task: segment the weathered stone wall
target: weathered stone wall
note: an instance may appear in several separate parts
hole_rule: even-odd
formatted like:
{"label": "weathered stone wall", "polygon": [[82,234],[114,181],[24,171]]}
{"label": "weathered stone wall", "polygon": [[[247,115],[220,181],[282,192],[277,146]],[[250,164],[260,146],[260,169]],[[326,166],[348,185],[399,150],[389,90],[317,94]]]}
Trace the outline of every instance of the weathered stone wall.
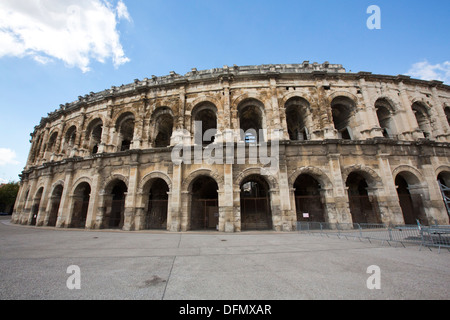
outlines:
{"label": "weathered stone wall", "polygon": [[[123,202],[122,218],[118,226],[125,230],[141,230],[147,227],[151,185],[160,178],[168,186],[166,229],[172,231],[191,230],[194,184],[198,177],[210,177],[217,183],[218,230],[229,232],[241,231],[241,192],[244,184],[255,177],[262,177],[260,184],[267,185],[272,230],[295,230],[298,212],[295,183],[301,175],[310,175],[320,184],[320,200],[324,209],[323,222],[356,222],[349,200],[353,189],[349,185],[356,173],[366,182],[364,193],[381,223],[405,224],[405,215],[397,193],[399,176],[407,182],[409,192],[421,205],[425,222],[448,223],[448,217],[437,180],[439,175],[449,183],[450,169],[450,88],[440,82],[415,80],[405,76],[384,76],[361,72],[356,74],[346,73],[342,66],[325,63],[320,65],[305,63],[296,65],[237,66],[201,71],[193,70],[184,76],[173,73],[165,77],[155,77],[81,97],[75,102],[64,105],[44,118],[32,134],[30,154],[24,170],[12,222],[24,224],[49,225],[55,218],[57,227],[72,227],[76,211],[85,210],[85,228],[106,228],[111,225],[114,200]],[[224,144],[224,164],[192,163],[174,163],[172,153],[175,147],[182,145],[194,155],[196,121],[216,126],[215,143],[228,143],[234,153],[228,154]],[[276,173],[266,174],[266,166],[245,156],[243,164],[237,152],[238,142],[243,141],[240,130],[254,126],[264,129],[263,141],[279,145]],[[122,200],[113,197],[119,180],[127,186]],[[252,146],[247,144],[247,154]]]}

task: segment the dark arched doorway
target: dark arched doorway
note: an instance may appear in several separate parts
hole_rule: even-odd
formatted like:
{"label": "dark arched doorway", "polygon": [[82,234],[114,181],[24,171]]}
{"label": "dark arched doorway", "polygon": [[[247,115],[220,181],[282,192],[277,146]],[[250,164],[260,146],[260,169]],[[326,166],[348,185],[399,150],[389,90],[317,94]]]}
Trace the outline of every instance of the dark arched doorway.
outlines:
{"label": "dark arched doorway", "polygon": [[373,203],[371,203],[375,201],[374,197],[369,197],[368,190],[368,185],[365,178],[360,174],[356,172],[349,173],[346,183],[347,188],[348,186],[348,191],[349,205],[353,223],[381,223],[381,216],[377,213]]}
{"label": "dark arched doorway", "polygon": [[200,176],[193,181],[191,187],[191,196],[190,219],[190,230],[205,230],[207,229],[216,230],[219,222],[218,191],[218,186],[216,182],[213,178],[206,176]]}
{"label": "dark arched doorway", "polygon": [[170,140],[172,135],[173,123],[173,117],[169,114],[162,114],[157,120],[157,134],[154,143],[155,148],[168,147],[170,144]]}
{"label": "dark arched doorway", "polygon": [[40,207],[41,200],[43,193],[43,187],[41,187],[36,194],[36,195],[33,200],[33,204],[31,210],[31,225],[36,225]]}
{"label": "dark arched doorway", "polygon": [[91,189],[90,185],[86,182],[81,182],[76,188],[73,197],[73,206],[72,217],[70,225],[71,228],[85,228],[89,204]]}
{"label": "dark arched doorway", "polygon": [[145,229],[161,229],[163,230],[167,228],[168,199],[169,188],[166,182],[162,178],[157,178],[151,182],[151,186],[148,193],[147,212],[145,223]]}
{"label": "dark arched doorway", "polygon": [[52,227],[56,226],[57,219],[62,195],[63,191],[63,185],[59,185],[54,188],[54,189],[51,196],[50,201],[51,202],[50,207],[49,219],[48,220],[47,226],[52,226]]}
{"label": "dark arched doorway", "polygon": [[288,100],[285,105],[286,120],[289,137],[292,141],[298,140],[300,141],[309,140],[309,134],[307,126],[308,110],[310,107],[309,103],[304,99],[299,97],[295,97]]}
{"label": "dark arched doorway", "polygon": [[325,216],[324,207],[321,200],[321,187],[317,180],[311,176],[307,174],[301,174],[296,180],[294,184],[295,194],[295,200],[297,217],[297,221],[320,222],[325,222]]}
{"label": "dark arched doorway", "polygon": [[135,118],[133,113],[129,112],[125,112],[125,113],[121,115],[118,119],[116,123],[116,130],[119,134],[119,140],[120,144],[119,147],[119,151],[125,151],[130,149],[133,141],[134,135]]}
{"label": "dark arched doorway", "polygon": [[431,138],[432,130],[431,124],[430,117],[427,106],[424,103],[420,102],[415,102],[412,106],[412,108],[420,130],[423,134],[424,138],[428,139]]}
{"label": "dark arched doorway", "polygon": [[264,118],[263,120],[264,115],[263,111],[265,106],[259,101],[255,99],[247,99],[239,104],[238,108],[238,112],[239,124],[241,131],[241,140],[251,144],[264,142],[265,138],[263,134],[264,125],[263,127]]}
{"label": "dark arched doorway", "polygon": [[396,185],[399,202],[403,215],[405,224],[417,224],[417,219],[422,224],[429,225],[424,211],[422,197],[417,188],[413,187],[420,184],[418,179],[412,174],[408,172],[402,172],[397,175],[395,179],[395,185]]}
{"label": "dark arched doorway", "polygon": [[124,223],[125,197],[126,199],[127,188],[126,184],[120,180],[116,180],[113,184],[111,193],[112,199],[110,212],[108,226],[109,224],[109,228],[122,228]]}
{"label": "dark arched doorway", "polygon": [[272,230],[272,218],[270,204],[270,196],[269,191],[270,189],[268,184],[263,177],[256,175],[251,175],[243,180],[240,186],[240,198],[241,220],[241,230]]}
{"label": "dark arched doorway", "polygon": [[215,136],[217,133],[217,109],[214,104],[205,103],[200,106],[195,107],[193,111],[194,143],[198,145],[207,145],[215,141]]}
{"label": "dark arched doorway", "polygon": [[351,125],[353,114],[355,109],[355,104],[353,100],[349,98],[344,96],[334,98],[331,104],[332,115],[334,126],[338,133],[338,138],[346,140],[352,140],[352,136]]}
{"label": "dark arched doorway", "polygon": [[95,154],[99,151],[99,147],[101,143],[101,141],[103,130],[103,123],[101,119],[96,119],[92,121],[91,121],[89,125],[88,124],[86,139],[86,146],[91,153]]}

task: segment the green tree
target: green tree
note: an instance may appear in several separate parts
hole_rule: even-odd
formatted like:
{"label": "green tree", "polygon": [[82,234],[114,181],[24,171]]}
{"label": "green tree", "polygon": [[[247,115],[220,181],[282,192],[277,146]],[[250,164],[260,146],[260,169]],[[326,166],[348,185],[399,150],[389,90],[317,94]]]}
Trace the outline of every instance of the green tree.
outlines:
{"label": "green tree", "polygon": [[5,184],[0,187],[0,212],[3,212],[12,213],[16,198],[18,193],[19,187],[19,183],[17,182],[11,182],[6,184]]}

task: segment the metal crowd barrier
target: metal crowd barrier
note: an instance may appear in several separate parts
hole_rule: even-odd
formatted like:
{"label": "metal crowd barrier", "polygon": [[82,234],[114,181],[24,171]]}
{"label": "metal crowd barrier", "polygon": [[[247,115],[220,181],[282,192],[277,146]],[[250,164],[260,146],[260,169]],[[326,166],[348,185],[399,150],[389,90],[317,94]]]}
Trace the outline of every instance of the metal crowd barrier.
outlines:
{"label": "metal crowd barrier", "polygon": [[422,237],[422,243],[420,247],[425,246],[429,248],[432,247],[438,247],[440,253],[441,247],[447,248],[450,252],[450,226],[441,226],[437,225],[431,226],[418,226],[421,231]]}
{"label": "metal crowd barrier", "polygon": [[431,251],[431,247],[438,247],[440,252],[441,248],[447,248],[450,252],[450,226],[441,226],[437,225],[429,226],[424,226],[419,224],[415,225],[391,225],[367,223],[338,223],[316,222],[297,222],[297,231],[304,233],[319,234],[322,236],[336,236],[340,238],[366,240],[370,242],[374,240],[389,244],[400,244],[405,248],[405,244],[420,245],[420,249],[427,246]]}

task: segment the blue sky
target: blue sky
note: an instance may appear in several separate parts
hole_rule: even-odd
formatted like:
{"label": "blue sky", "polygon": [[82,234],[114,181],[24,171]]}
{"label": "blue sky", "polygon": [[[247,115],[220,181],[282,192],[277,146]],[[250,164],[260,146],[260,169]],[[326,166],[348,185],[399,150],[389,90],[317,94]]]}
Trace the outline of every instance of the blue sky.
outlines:
{"label": "blue sky", "polygon": [[[416,78],[441,80],[450,83],[449,1],[360,0],[276,1],[153,0],[1,0],[0,8],[0,181],[16,181],[26,162],[30,146],[30,134],[41,119],[60,105],[77,100],[78,96],[129,83],[153,75],[162,76],[174,71],[183,75],[195,67],[200,70],[232,65],[246,65],[300,63],[304,61],[339,63],[352,72],[366,71],[387,75],[408,74]],[[369,30],[365,24],[370,15],[366,12],[369,5],[377,5],[381,10],[381,29]]]}

